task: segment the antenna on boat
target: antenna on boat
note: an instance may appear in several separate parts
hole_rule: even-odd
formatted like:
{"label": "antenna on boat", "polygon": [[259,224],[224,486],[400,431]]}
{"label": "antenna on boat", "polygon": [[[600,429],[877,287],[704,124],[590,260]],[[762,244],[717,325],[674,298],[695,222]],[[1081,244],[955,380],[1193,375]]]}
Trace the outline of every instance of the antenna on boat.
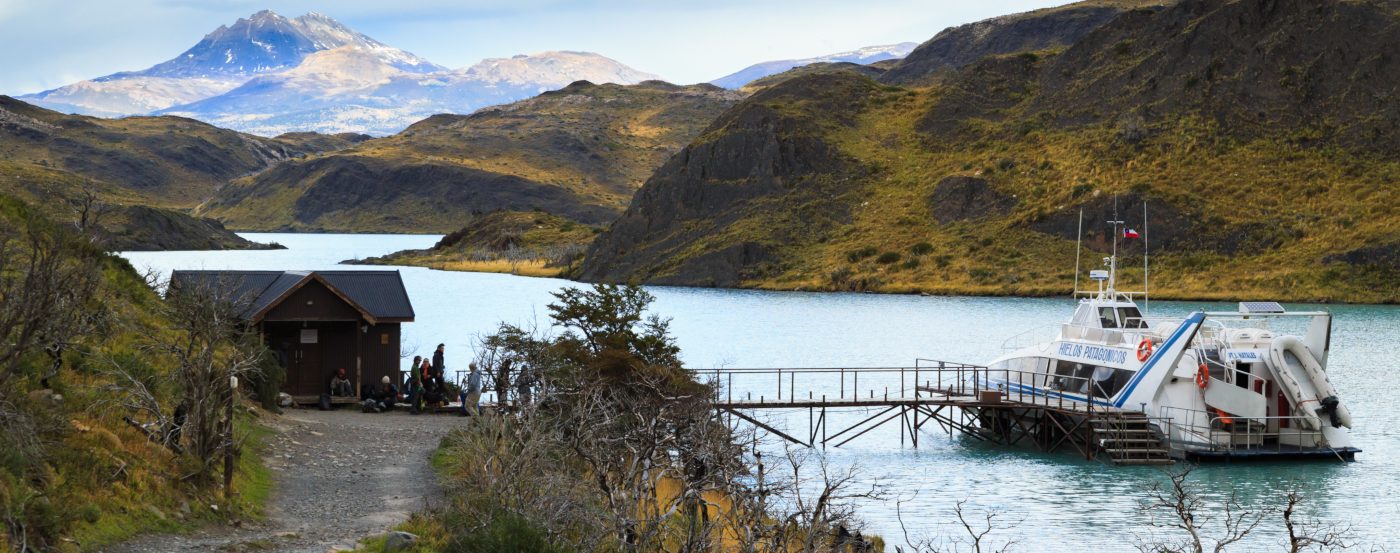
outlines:
{"label": "antenna on boat", "polygon": [[1146,314],[1149,306],[1148,281],[1149,283],[1148,262],[1149,249],[1148,246],[1148,213],[1147,202],[1144,198],[1143,207],[1143,229],[1142,236],[1144,248],[1144,254],[1143,259],[1144,263],[1143,288],[1143,313]]}
{"label": "antenna on boat", "polygon": [[1107,221],[1112,225],[1112,252],[1109,261],[1109,269],[1108,288],[1111,296],[1116,297],[1116,251],[1120,230],[1120,226],[1125,222],[1119,219],[1117,197],[1115,194],[1114,199],[1114,220]]}
{"label": "antenna on boat", "polygon": [[1076,298],[1079,291],[1077,284],[1079,276],[1080,266],[1080,254],[1082,238],[1083,208],[1081,207],[1079,211],[1079,218],[1076,242],[1076,261],[1074,273],[1074,286],[1072,294],[1072,299]]}

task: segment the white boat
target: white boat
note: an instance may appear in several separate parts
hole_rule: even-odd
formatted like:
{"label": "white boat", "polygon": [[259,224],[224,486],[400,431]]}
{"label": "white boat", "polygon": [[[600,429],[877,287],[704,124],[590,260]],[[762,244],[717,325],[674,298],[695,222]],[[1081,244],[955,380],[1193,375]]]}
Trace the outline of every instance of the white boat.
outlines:
{"label": "white boat", "polygon": [[[1075,293],[1078,303],[1071,318],[1036,335],[1027,333],[1007,341],[1007,353],[990,363],[982,385],[1003,389],[1007,394],[1110,412],[1126,412],[1147,418],[1155,438],[1176,458],[1233,460],[1240,459],[1319,458],[1352,460],[1359,451],[1348,436],[1353,417],[1327,377],[1332,317],[1328,312],[1288,312],[1276,302],[1241,302],[1237,312],[1196,311],[1179,320],[1145,317],[1134,300],[1143,294],[1116,291],[1116,256],[1105,258],[1106,269],[1090,271],[1099,289]],[[1276,326],[1305,328],[1301,335],[1287,335],[1270,328]]]}

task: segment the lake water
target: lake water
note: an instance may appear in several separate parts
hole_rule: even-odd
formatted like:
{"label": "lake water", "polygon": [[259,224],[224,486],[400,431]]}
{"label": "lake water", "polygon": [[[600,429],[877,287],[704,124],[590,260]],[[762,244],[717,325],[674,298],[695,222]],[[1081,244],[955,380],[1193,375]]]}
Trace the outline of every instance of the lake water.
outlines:
{"label": "lake water", "polygon": [[[1071,455],[1002,448],[936,432],[921,434],[919,448],[901,447],[898,425],[890,424],[824,454],[832,470],[856,466],[861,484],[880,483],[888,499],[859,503],[858,510],[870,529],[894,544],[903,542],[894,499],[903,499],[902,516],[912,536],[958,535],[951,509],[958,500],[975,519],[989,511],[1001,512],[992,541],[1016,540],[1018,551],[1133,551],[1132,540],[1151,531],[1138,506],[1151,485],[1164,477],[1156,468],[1110,466]],[[918,357],[983,364],[1000,354],[1003,341],[1012,335],[1067,318],[1072,307],[1070,300],[783,292],[654,287],[654,312],[673,319],[672,328],[689,367],[817,367],[906,366]],[[1364,548],[1400,549],[1400,417],[1394,392],[1400,385],[1400,306],[1288,306],[1290,309],[1330,309],[1335,315],[1330,376],[1356,419],[1353,439],[1363,451],[1354,463],[1273,463],[1200,466],[1192,475],[1214,501],[1234,493],[1252,505],[1273,505],[1290,485],[1305,490],[1308,510],[1324,520],[1352,523]],[[405,342],[426,355],[439,342],[447,344],[448,367],[464,366],[478,337],[491,332],[500,322],[546,325],[551,292],[577,283],[497,274],[446,272],[407,267],[400,268],[418,317],[404,328]],[[280,242],[289,250],[202,252],[135,252],[123,254],[138,268],[168,273],[171,269],[346,269],[339,261],[431,245],[439,236],[272,234],[244,234],[252,240]],[[1278,551],[1283,534],[1277,516],[1234,551]],[[1235,306],[1194,302],[1151,302],[1152,316],[1183,315],[1202,306],[1231,311]],[[807,413],[769,417],[771,423],[805,433]],[[898,384],[887,380],[861,383],[862,394]],[[830,423],[867,417],[864,412],[846,412]],[[771,393],[773,387],[754,385],[753,394]]]}

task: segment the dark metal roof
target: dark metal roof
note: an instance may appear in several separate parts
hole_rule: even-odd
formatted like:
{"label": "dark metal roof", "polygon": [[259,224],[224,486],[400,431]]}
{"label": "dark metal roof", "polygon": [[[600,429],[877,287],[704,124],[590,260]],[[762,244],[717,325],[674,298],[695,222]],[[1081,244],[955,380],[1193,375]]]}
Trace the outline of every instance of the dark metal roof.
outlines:
{"label": "dark metal roof", "polygon": [[345,270],[347,271],[322,271],[316,272],[334,287],[378,318],[393,319],[412,319],[415,314],[398,271]]}
{"label": "dark metal roof", "polygon": [[249,304],[243,312],[244,318],[255,318],[272,308],[292,291],[312,280],[318,280],[351,302],[371,318],[399,321],[412,321],[415,314],[400,275],[397,270],[295,271],[242,271],[178,270],[171,274],[171,290],[191,285],[227,289],[232,287],[234,300]]}

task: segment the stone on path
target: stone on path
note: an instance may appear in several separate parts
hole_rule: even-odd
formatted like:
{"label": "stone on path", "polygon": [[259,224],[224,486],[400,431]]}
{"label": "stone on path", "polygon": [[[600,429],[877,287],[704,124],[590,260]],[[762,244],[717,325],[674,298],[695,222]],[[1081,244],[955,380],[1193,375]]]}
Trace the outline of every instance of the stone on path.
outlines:
{"label": "stone on path", "polygon": [[388,533],[384,548],[384,553],[395,553],[406,549],[410,547],[418,540],[418,536],[411,533],[400,531],[397,531]]}

